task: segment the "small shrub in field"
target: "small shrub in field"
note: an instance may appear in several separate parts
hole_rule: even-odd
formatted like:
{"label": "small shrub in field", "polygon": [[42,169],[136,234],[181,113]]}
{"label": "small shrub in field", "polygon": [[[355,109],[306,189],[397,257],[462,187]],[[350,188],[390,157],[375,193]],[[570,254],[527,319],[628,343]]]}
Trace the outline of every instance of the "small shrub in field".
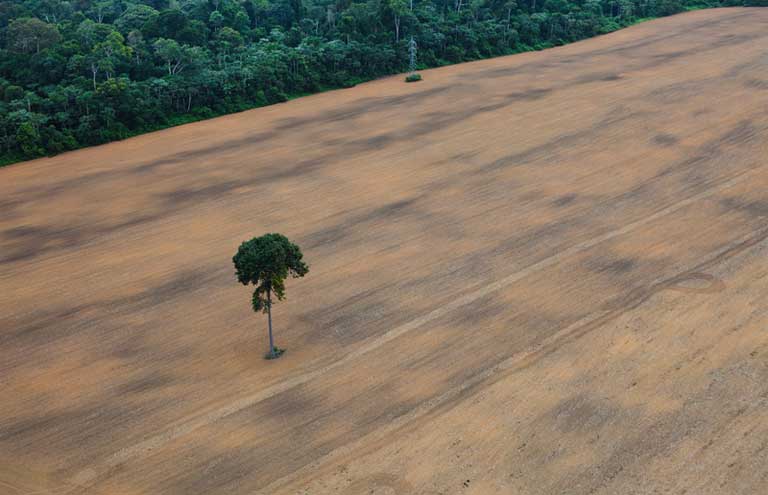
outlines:
{"label": "small shrub in field", "polygon": [[285,353],[285,349],[282,349],[275,346],[272,351],[273,352],[267,352],[265,356],[265,359],[269,360],[276,359],[283,355]]}
{"label": "small shrub in field", "polygon": [[414,74],[410,74],[405,78],[405,82],[417,82],[422,80],[422,76],[421,75],[417,73],[412,73]]}

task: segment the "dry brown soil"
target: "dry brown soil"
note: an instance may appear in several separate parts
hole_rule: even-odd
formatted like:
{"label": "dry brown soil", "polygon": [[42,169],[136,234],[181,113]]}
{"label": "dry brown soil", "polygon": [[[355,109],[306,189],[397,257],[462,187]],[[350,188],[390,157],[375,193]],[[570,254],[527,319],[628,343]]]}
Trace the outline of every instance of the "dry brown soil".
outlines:
{"label": "dry brown soil", "polygon": [[[768,492],[768,56],[768,8],[698,11],[655,21],[566,47],[423,72],[425,81],[413,85],[392,78],[0,170],[0,494],[103,494],[685,494],[756,494]],[[265,362],[265,318],[251,313],[249,290],[236,284],[230,259],[242,239],[269,231],[283,232],[302,246],[312,269],[307,278],[288,282],[289,300],[275,307],[276,342],[289,350],[279,361]]]}

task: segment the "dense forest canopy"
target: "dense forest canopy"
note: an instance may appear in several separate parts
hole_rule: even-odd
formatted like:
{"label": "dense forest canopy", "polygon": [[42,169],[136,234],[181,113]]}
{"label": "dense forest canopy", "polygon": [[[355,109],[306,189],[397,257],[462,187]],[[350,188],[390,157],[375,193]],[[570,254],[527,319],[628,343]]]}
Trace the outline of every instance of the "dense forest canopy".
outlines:
{"label": "dense forest canopy", "polygon": [[[403,71],[408,66],[408,40],[412,35],[417,40],[419,66],[430,67],[548,47],[612,31],[641,19],[674,14],[687,8],[720,5],[718,0],[191,0],[0,0],[0,163],[50,154],[118,139],[162,127],[285,100],[290,97],[336,87],[349,86],[368,79]],[[758,5],[768,0],[725,0],[725,5]]]}

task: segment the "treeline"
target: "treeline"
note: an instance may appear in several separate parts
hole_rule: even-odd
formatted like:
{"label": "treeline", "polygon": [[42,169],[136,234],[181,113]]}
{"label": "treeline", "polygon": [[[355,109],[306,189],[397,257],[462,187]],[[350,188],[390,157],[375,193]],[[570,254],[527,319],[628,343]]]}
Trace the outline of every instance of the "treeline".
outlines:
{"label": "treeline", "polygon": [[293,96],[344,86],[405,70],[408,62],[407,41],[413,35],[418,43],[419,66],[430,67],[549,47],[616,30],[640,19],[674,14],[687,8],[720,5],[719,0],[152,0],[13,0],[0,3],[0,164],[111,141],[158,128],[286,100]]}

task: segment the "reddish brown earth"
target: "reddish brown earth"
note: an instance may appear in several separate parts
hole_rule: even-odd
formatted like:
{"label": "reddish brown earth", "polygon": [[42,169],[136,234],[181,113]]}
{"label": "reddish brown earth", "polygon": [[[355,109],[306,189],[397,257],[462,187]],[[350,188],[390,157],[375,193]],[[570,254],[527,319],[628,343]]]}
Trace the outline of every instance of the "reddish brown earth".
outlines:
{"label": "reddish brown earth", "polygon": [[[655,21],[571,46],[424,72],[424,82],[409,85],[393,78],[0,170],[0,493],[4,494],[537,494],[755,494],[768,492],[768,95],[768,8],[698,11]],[[265,362],[265,318],[250,311],[249,290],[236,284],[230,259],[242,239],[269,231],[283,232],[301,245],[312,268],[308,278],[288,283],[289,299],[275,311],[277,343],[289,351],[281,360]]]}

